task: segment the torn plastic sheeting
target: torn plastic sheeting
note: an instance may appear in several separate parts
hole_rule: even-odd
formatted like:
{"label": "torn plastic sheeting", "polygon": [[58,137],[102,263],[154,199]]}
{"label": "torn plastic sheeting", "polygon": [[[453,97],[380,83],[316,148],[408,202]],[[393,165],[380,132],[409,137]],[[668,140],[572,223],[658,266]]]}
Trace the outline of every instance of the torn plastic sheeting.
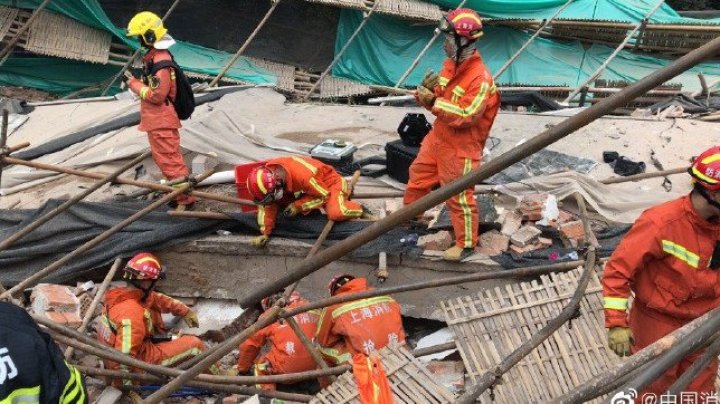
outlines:
{"label": "torn plastic sheeting", "polygon": [[499,172],[488,179],[487,183],[498,185],[519,182],[532,177],[549,175],[570,170],[586,174],[590,172],[598,163],[593,160],[576,157],[563,153],[544,149]]}
{"label": "torn plastic sheeting", "polygon": [[[36,147],[13,154],[17,159],[31,160],[47,154],[53,153],[64,149],[72,145],[83,141],[103,133],[139,124],[140,120],[140,112],[134,112],[129,114],[95,126],[67,135],[55,139]],[[251,85],[246,87],[235,87],[196,96],[196,105],[200,105],[217,100],[224,95],[252,87]]]}

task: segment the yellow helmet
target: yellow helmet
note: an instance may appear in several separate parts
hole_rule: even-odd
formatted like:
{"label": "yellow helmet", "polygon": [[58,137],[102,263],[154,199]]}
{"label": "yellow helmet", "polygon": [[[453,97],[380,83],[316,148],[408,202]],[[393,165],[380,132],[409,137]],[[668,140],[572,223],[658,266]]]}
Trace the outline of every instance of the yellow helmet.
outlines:
{"label": "yellow helmet", "polygon": [[129,22],[126,35],[129,36],[141,36],[148,45],[152,45],[166,35],[168,31],[164,26],[161,18],[157,15],[148,11],[144,11],[135,15]]}

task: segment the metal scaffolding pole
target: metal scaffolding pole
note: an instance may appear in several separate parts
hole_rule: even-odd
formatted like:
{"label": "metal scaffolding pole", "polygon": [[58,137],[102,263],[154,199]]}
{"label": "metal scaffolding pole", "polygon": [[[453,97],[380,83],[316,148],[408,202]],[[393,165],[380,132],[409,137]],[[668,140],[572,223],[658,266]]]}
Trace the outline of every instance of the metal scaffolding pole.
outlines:
{"label": "metal scaffolding pole", "polygon": [[279,4],[281,0],[271,0],[272,4],[270,8],[254,30],[230,60],[210,83],[208,87],[211,88],[217,85],[221,79],[239,58],[244,52],[251,42],[259,32],[269,19]]}
{"label": "metal scaffolding pole", "polygon": [[13,50],[22,35],[27,32],[31,25],[40,14],[49,4],[51,0],[45,0],[35,9],[29,18],[23,26],[19,29],[15,35],[10,41],[0,52],[0,65],[4,64],[10,54]]}
{"label": "metal scaffolding pole", "polygon": [[565,4],[558,9],[549,19],[544,20],[542,24],[536,31],[523,45],[520,49],[518,49],[512,57],[493,75],[493,79],[496,80],[509,68],[511,64],[515,62],[518,58],[529,46],[553,20],[559,16],[574,0],[568,0]]}
{"label": "metal scaffolding pole", "polygon": [[[613,52],[598,69],[579,86],[571,92],[569,96],[562,103],[568,103],[603,72],[607,68],[610,63],[624,48],[633,36],[654,13],[664,4],[665,0],[660,0],[644,17],[642,21],[635,26],[626,36],[623,42],[617,46]],[[657,85],[663,84],[661,83]]]}
{"label": "metal scaffolding pole", "polygon": [[324,79],[347,50],[354,40],[364,27],[369,19],[377,9],[382,0],[375,0],[374,5],[364,17],[362,21],[345,44],[337,54],[330,64],[322,73],[318,79],[308,92],[303,98],[305,102],[319,86]]}
{"label": "metal scaffolding pole", "polygon": [[[101,96],[105,96],[109,90],[113,85],[132,65],[135,60],[141,53],[141,48],[138,48],[126,63],[116,75],[111,79],[109,83],[104,89],[101,93]],[[164,23],[178,5],[181,0],[175,0],[174,2],[167,11],[162,18],[162,20]]]}

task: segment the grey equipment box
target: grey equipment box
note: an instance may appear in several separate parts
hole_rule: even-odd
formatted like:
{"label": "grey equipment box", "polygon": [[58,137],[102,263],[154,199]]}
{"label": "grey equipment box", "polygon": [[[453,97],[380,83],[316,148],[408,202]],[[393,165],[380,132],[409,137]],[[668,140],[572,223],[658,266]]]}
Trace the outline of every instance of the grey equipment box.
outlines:
{"label": "grey equipment box", "polygon": [[353,162],[354,157],[354,153],[357,149],[357,147],[351,143],[343,141],[328,139],[313,147],[310,151],[311,157],[333,166],[337,168]]}

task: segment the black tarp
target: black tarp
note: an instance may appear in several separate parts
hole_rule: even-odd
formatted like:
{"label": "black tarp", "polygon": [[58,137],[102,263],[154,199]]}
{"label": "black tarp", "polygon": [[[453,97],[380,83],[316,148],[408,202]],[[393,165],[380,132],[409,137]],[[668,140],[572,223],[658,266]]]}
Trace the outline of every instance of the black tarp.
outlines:
{"label": "black tarp", "polygon": [[[14,285],[41,269],[64,256],[144,207],[146,203],[99,203],[79,202],[13,245],[8,250],[0,252],[0,283],[6,286]],[[244,234],[259,234],[255,213],[238,213],[233,215],[234,220],[219,221],[202,219],[170,218],[165,211],[158,210],[147,215],[106,240],[98,246],[69,263],[43,281],[54,282],[67,281],[95,268],[110,264],[117,256],[128,257],[139,251],[165,248],[171,245],[200,238],[221,229]],[[326,222],[325,215],[316,214],[290,220],[279,219],[273,236],[307,240],[310,244],[318,237]],[[63,201],[51,200],[38,210],[0,210],[0,239],[5,239],[20,230],[39,217],[60,205]],[[353,257],[371,257],[385,250],[391,255],[411,250],[415,247],[404,245],[399,241],[408,231],[404,229],[396,229],[352,252]],[[335,240],[341,240],[360,231],[371,223],[360,221],[336,223],[328,237],[329,243]],[[272,248],[272,242],[267,248]]]}

